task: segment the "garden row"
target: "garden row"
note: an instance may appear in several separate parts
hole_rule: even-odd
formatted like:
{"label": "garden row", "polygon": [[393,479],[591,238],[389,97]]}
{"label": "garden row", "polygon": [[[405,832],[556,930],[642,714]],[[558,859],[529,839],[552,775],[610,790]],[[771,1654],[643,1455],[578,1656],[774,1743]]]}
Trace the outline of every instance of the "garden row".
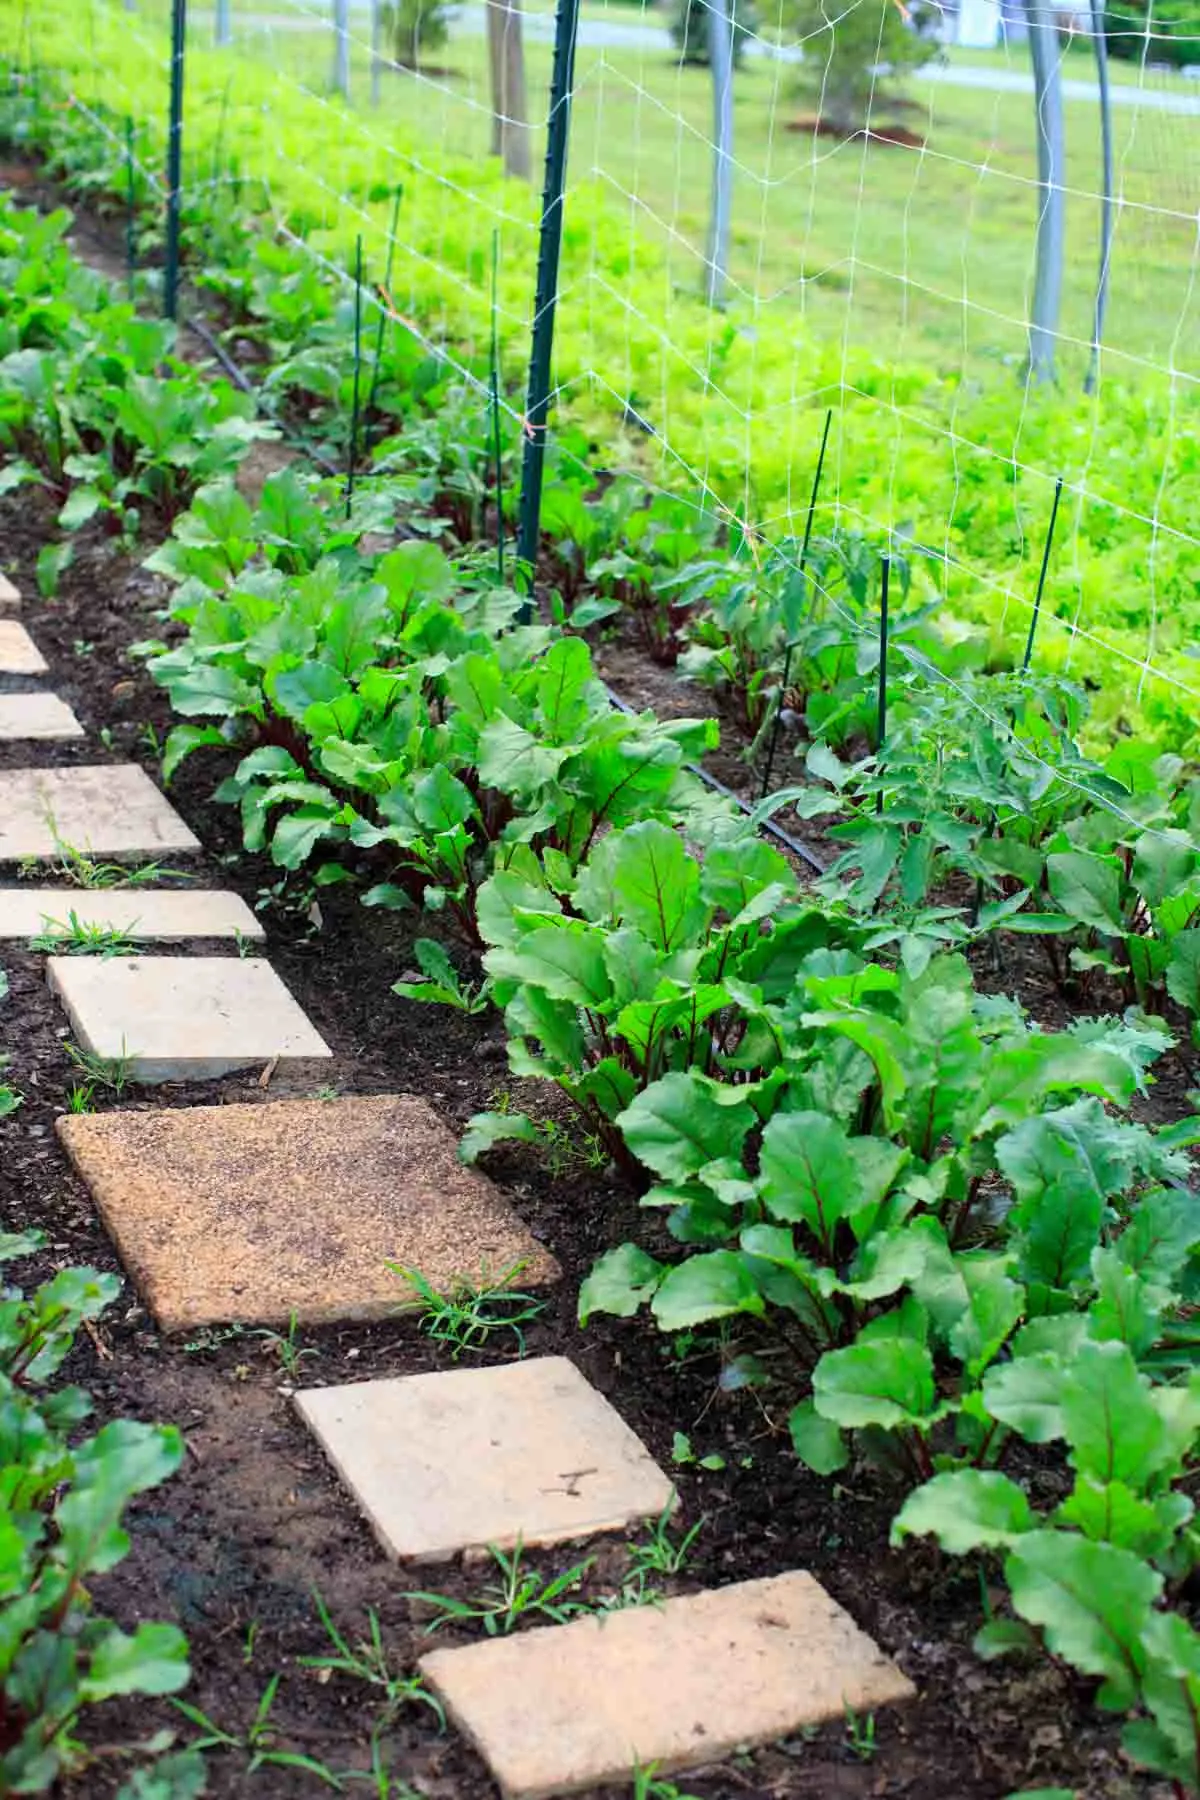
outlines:
{"label": "garden row", "polygon": [[[558,310],[556,378],[578,417],[612,447],[604,463],[634,462],[672,490],[684,482],[685,518],[734,507],[754,534],[764,519],[785,535],[795,514],[795,474],[815,457],[827,396],[840,403],[830,472],[817,519],[897,520],[957,635],[965,619],[988,657],[1013,658],[1021,649],[1056,472],[1066,480],[1059,549],[1050,566],[1039,656],[1047,668],[1069,669],[1094,685],[1100,722],[1188,746],[1195,592],[1190,570],[1197,470],[1194,440],[1168,383],[1140,367],[1136,389],[1106,377],[1102,398],[1069,400],[1051,389],[1027,392],[1000,366],[985,389],[917,367],[889,368],[878,354],[798,341],[791,317],[731,318],[714,343],[711,313],[672,292],[671,342],[655,322],[671,276],[660,249],[640,239],[629,255],[629,221],[602,192],[573,188]],[[501,360],[511,378],[523,373],[537,236],[530,194],[473,165],[469,176],[408,121],[366,122],[336,102],[294,89],[249,53],[234,58],[198,45],[189,48],[184,209],[200,282],[227,300],[274,362],[273,391],[294,390],[307,406],[339,399],[328,425],[343,449],[350,419],[353,238],[361,229],[371,298],[368,337],[380,286],[422,335],[389,334],[387,355],[400,377],[380,404],[405,411],[412,369],[448,334],[467,373],[486,374],[488,267],[496,221],[502,222],[498,320]],[[124,212],[131,195],[141,210],[134,236],[138,261],[155,252],[166,83],[147,26],[132,26],[117,5],[96,4],[87,45],[56,20],[23,17],[17,0],[3,0],[0,20],[10,31],[3,136],[42,154],[77,194]],[[120,80],[130,116],[107,105],[116,89],[97,84],[97,68]],[[458,429],[481,434],[477,405],[459,407]],[[715,495],[679,473],[686,466],[711,472]],[[246,233],[247,216],[282,229]],[[505,411],[506,434],[519,426],[517,405]]]}
{"label": "garden row", "polygon": [[[895,1533],[936,1533],[948,1550],[1002,1549],[1014,1617],[987,1628],[985,1649],[1018,1648],[1040,1630],[1053,1653],[1102,1682],[1101,1703],[1139,1714],[1129,1749],[1181,1782],[1196,1782],[1197,1638],[1174,1600],[1195,1561],[1186,1481],[1200,1424],[1186,1313],[1200,1228],[1186,1184],[1192,1121],[1155,1132],[1124,1117],[1172,1037],[1145,1011],[1042,1030],[1014,1002],[978,992],[960,947],[1001,928],[1065,939],[1062,978],[1128,986],[1127,999],[1195,1006],[1197,852],[1183,767],[1129,752],[1100,770],[1076,746],[1080,698],[1056,683],[977,677],[967,720],[919,655],[895,684],[886,739],[852,766],[829,743],[862,745],[872,717],[872,636],[862,633],[803,659],[812,724],[849,721],[812,739],[801,808],[834,812],[849,847],[817,894],[686,766],[715,741],[713,724],[614,712],[581,638],[533,621],[441,497],[474,489],[483,519],[487,468],[465,454],[450,477],[425,461],[433,382],[354,499],[288,471],[269,479],[256,509],[205,460],[236,457],[254,432],[234,402],[210,434],[130,442],[127,402],[202,406],[199,381],[181,368],[164,379],[125,346],[144,324],[93,287],[83,313],[70,289],[82,279],[52,228],[12,214],[3,221],[18,278],[1,320],[0,418],[30,477],[132,531],[130,494],[143,495],[172,533],[150,564],[176,584],[166,642],[143,647],[182,722],[165,747],[164,774],[207,745],[241,753],[217,797],[240,806],[246,847],[324,887],[356,883],[371,906],[421,909],[451,930],[416,946],[426,979],[397,984],[406,996],[460,1009],[503,1008],[514,1073],[557,1082],[667,1227],[609,1250],[583,1287],[580,1313],[650,1311],[666,1332],[745,1317],[766,1325],[783,1354],[769,1374],[801,1457],[819,1473],[874,1460],[910,1487]],[[1021,1443],[1048,1446],[1051,1502],[1039,1509],[1001,1465]],[[713,628],[721,598],[718,570],[690,568],[701,630]],[[536,1129],[507,1110],[475,1120],[472,1149]],[[51,355],[67,370],[68,410],[32,373]],[[953,877],[977,884],[966,907],[924,904]],[[769,696],[787,634],[782,627],[762,656]],[[659,577],[632,584],[635,607]],[[674,546],[657,567],[680,573]]]}

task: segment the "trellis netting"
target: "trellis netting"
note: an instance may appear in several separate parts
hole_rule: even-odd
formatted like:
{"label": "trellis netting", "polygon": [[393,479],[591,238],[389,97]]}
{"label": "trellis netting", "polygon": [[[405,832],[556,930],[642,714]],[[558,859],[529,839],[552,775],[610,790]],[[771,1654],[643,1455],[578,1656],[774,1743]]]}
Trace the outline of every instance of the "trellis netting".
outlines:
{"label": "trellis netting", "polygon": [[[569,138],[552,366],[550,437],[588,444],[596,467],[627,471],[737,523],[751,544],[785,543],[802,531],[826,410],[834,416],[815,521],[915,558],[949,644],[970,639],[981,659],[1020,660],[1057,479],[1063,496],[1038,632],[1038,661],[1089,682],[1104,729],[1155,730],[1165,744],[1189,742],[1200,689],[1200,25],[1171,0],[1110,9],[970,0],[947,12],[915,0],[681,0],[687,11],[617,0],[580,0],[566,116]],[[382,305],[487,400],[485,370],[494,292],[509,430],[522,433],[542,210],[541,178],[556,20],[547,0],[516,7],[420,0],[194,0],[188,11],[183,177],[184,208],[232,192],[348,293],[361,234],[371,306]],[[0,0],[0,49],[13,80],[53,79],[121,154],[128,117],[145,181],[162,181],[171,55],[171,0],[78,0],[68,11],[37,0]],[[1042,354],[1030,371],[1031,318],[1040,323]]]}

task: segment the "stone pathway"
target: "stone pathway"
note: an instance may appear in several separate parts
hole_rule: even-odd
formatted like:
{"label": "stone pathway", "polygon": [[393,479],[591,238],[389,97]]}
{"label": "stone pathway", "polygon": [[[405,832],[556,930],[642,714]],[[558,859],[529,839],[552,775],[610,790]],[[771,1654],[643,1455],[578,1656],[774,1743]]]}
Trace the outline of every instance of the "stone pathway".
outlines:
{"label": "stone pathway", "polygon": [[[312,1323],[386,1316],[415,1296],[389,1263],[416,1270],[443,1292],[461,1278],[509,1277],[523,1288],[554,1283],[560,1270],[492,1183],[458,1163],[455,1140],[424,1100],[409,1095],[275,1100],[265,1090],[260,1104],[131,1110],[59,1118],[58,1133],[134,1281],[164,1332],[228,1323]],[[824,1720],[910,1698],[912,1686],[806,1572],[795,1572],[427,1654],[420,1669],[512,1800],[629,1780],[636,1766],[690,1767]],[[441,1562],[493,1546],[546,1545],[627,1529],[672,1507],[674,1486],[621,1416],[564,1356],[299,1390],[295,1407],[392,1559]],[[66,884],[0,887],[0,941],[110,930],[143,942],[237,941],[238,955],[47,955],[47,977],[84,1052],[121,1062],[137,1082],[207,1080],[258,1064],[311,1069],[315,1088],[332,1054],[265,957],[244,955],[264,931],[238,895],[158,886],[83,888]],[[0,864],[38,860],[67,871],[79,858],[153,859],[152,879],[167,877],[201,845],[146,773],[134,764],[0,771]],[[0,738],[80,738],[79,721],[52,693],[0,695]],[[49,673],[34,641],[16,620],[0,618],[0,673],[34,678]],[[0,607],[19,608],[21,596],[0,576]]]}
{"label": "stone pathway", "polygon": [[0,889],[0,939],[24,939],[45,935],[71,936],[74,924],[85,930],[108,931],[138,942],[230,939],[247,943],[259,943],[265,935],[260,921],[238,894],[212,890],[132,888],[110,889],[69,889],[25,886]]}
{"label": "stone pathway", "polygon": [[51,957],[48,963],[49,984],[64,1006],[79,1044],[99,1058],[127,1060],[131,1079],[146,1083],[215,1079],[248,1066],[329,1060],[333,1053],[313,1027],[269,963],[263,959],[219,957]]}
{"label": "stone pathway", "polygon": [[[0,617],[0,675],[39,676],[48,673],[47,664],[23,625],[15,619]],[[5,602],[3,592],[0,588],[0,606]]]}
{"label": "stone pathway", "polygon": [[418,1270],[437,1287],[448,1287],[458,1274],[502,1273],[520,1263],[522,1285],[542,1286],[558,1278],[558,1267],[486,1178],[458,1162],[454,1137],[422,1099],[382,1096],[113,1113],[60,1119],[58,1132],[158,1325],[168,1332],[221,1323],[287,1324],[293,1313],[300,1324],[387,1317],[413,1293],[387,1266],[390,1261]]}
{"label": "stone pathway", "polygon": [[299,1392],[296,1405],[362,1508],[386,1552],[400,1560],[442,1560],[490,1546],[546,1545],[622,1529],[635,1521],[659,1516],[672,1502],[673,1486],[620,1416],[565,1357],[544,1357],[483,1368],[454,1370]]}
{"label": "stone pathway", "polygon": [[39,693],[0,694],[0,742],[27,740],[69,740],[84,738],[84,730],[70,707],[55,695]]}
{"label": "stone pathway", "polygon": [[510,1800],[531,1800],[629,1779],[633,1766],[673,1770],[716,1761],[745,1746],[786,1737],[812,1725],[914,1697],[913,1686],[807,1572],[792,1572],[455,1649],[433,1650],[418,1665],[453,1719],[476,1746]]}

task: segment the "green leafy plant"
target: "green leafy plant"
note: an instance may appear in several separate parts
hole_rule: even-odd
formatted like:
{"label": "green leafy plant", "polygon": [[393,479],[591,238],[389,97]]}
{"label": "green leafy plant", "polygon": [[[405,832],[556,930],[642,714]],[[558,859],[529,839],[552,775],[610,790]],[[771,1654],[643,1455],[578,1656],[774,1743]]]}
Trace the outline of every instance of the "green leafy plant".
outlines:
{"label": "green leafy plant", "polygon": [[477,1596],[464,1600],[436,1592],[412,1591],[404,1597],[434,1611],[434,1616],[424,1629],[430,1634],[450,1624],[480,1624],[489,1637],[506,1635],[531,1618],[544,1618],[558,1625],[590,1610],[586,1602],[570,1599],[571,1593],[579,1587],[594,1561],[591,1557],[548,1579],[523,1564],[524,1549],[520,1538],[510,1552],[491,1544],[487,1549],[498,1571],[498,1579],[484,1585]]}
{"label": "green leafy plant", "polygon": [[445,1291],[437,1289],[420,1271],[390,1261],[386,1266],[415,1291],[421,1310],[420,1327],[435,1341],[452,1345],[454,1361],[465,1352],[478,1353],[490,1349],[495,1338],[508,1335],[514,1339],[518,1356],[525,1353],[524,1327],[542,1316],[547,1303],[511,1286],[527,1265],[520,1261],[493,1276],[485,1268],[477,1281],[458,1276]]}
{"label": "green leafy plant", "polygon": [[[538,883],[513,870],[497,873],[480,892],[479,921],[491,948],[484,958],[495,998],[505,1009],[511,1069],[517,1074],[556,1080],[609,1152],[630,1166],[629,1141],[619,1128],[619,1114],[666,1072],[694,1069],[702,1076],[728,1063],[751,1094],[758,1070],[779,1060],[772,1032],[755,1028],[742,998],[750,989],[782,1001],[805,953],[847,941],[854,928],[834,910],[799,900],[794,875],[784,858],[753,836],[719,834],[701,864],[668,825],[648,819],[602,838],[577,876],[547,857]],[[496,1124],[490,1136],[524,1135],[520,1114]],[[709,1128],[714,1141],[722,1137],[719,1118]]]}
{"label": "green leafy plant", "polygon": [[281,1746],[279,1729],[271,1719],[282,1676],[277,1672],[268,1681],[259,1699],[253,1716],[243,1733],[227,1729],[214,1721],[200,1709],[178,1699],[173,1703],[184,1718],[201,1733],[190,1746],[197,1751],[216,1751],[235,1754],[244,1760],[247,1776],[264,1769],[290,1769],[311,1775],[324,1786],[340,1792],[344,1785],[340,1776],[317,1759],[302,1752],[289,1750]]}
{"label": "green leafy plant", "polygon": [[44,930],[29,940],[29,949],[36,953],[98,956],[103,959],[114,956],[134,954],[136,946],[129,932],[95,922],[83,921],[75,909],[70,909],[65,921],[47,918],[43,920]]}
{"label": "green leafy plant", "polygon": [[314,1601],[323,1627],[333,1647],[333,1654],[298,1658],[301,1666],[340,1674],[369,1686],[381,1699],[381,1711],[374,1728],[377,1732],[388,1730],[404,1707],[413,1704],[423,1706],[433,1713],[441,1729],[445,1727],[445,1714],[440,1702],[417,1675],[402,1675],[393,1670],[376,1611],[367,1611],[368,1635],[352,1645],[335,1623],[319,1593],[314,1592]]}
{"label": "green leafy plant", "polygon": [[[121,1694],[172,1694],[189,1680],[186,1641],[175,1625],[143,1622],[130,1634],[93,1610],[90,1583],[122,1561],[131,1543],[121,1520],[131,1498],[158,1485],[179,1467],[184,1449],[177,1430],[117,1419],[88,1438],[76,1434],[92,1408],[82,1389],[49,1385],[70,1351],[80,1326],[99,1317],[120,1291],[117,1278],[85,1268],[66,1268],[29,1295],[10,1287],[0,1312],[0,1405],[4,1418],[2,1652],[0,1668],[4,1707],[0,1739],[0,1786],[12,1793],[44,1793],[85,1757],[77,1735],[84,1714],[91,1705]],[[0,1258],[7,1262],[31,1254],[42,1242],[36,1234],[6,1235],[0,1242]]]}

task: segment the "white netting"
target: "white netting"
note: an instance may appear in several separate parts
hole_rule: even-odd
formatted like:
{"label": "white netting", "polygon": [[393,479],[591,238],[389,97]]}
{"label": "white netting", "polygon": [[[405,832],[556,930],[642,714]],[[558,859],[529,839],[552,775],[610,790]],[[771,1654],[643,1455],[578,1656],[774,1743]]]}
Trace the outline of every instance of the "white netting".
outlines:
{"label": "white netting", "polygon": [[[1092,14],[1085,8],[1052,12],[1063,93],[1065,238],[1053,384],[1025,380],[1042,189],[1031,68],[1021,6],[970,0],[932,22],[944,40],[907,76],[888,69],[932,23],[877,0],[766,0],[737,14],[731,230],[720,311],[704,306],[714,157],[712,75],[670,40],[671,11],[621,0],[583,0],[576,57],[553,386],[555,424],[578,419],[594,434],[600,462],[734,513],[768,540],[801,532],[825,408],[835,415],[816,525],[920,544],[928,583],[1003,656],[1024,641],[1055,479],[1065,484],[1037,654],[1109,692],[1106,716],[1127,725],[1138,706],[1176,721],[1198,700],[1193,648],[1200,635],[1200,79],[1163,61],[1185,40],[1200,66],[1200,21],[1130,13],[1132,57],[1111,60],[1112,228],[1105,326],[1094,340],[1104,184]],[[493,234],[500,239],[498,322],[512,418],[523,413],[554,21],[546,0],[523,15],[532,181],[504,181],[495,155],[484,7],[472,0],[449,13],[447,41],[422,47],[417,69],[396,62],[397,37],[365,0],[345,7],[342,64],[349,95],[335,92],[338,8],[327,0],[231,0],[232,44],[214,49],[214,12],[191,7],[184,197],[257,180],[285,237],[346,284],[356,235],[363,235],[373,305],[390,252],[395,267],[386,303],[470,382],[479,385],[490,320]],[[88,0],[73,28],[2,0],[8,54],[68,72],[78,101],[109,122],[122,113],[162,128],[171,53],[168,0]],[[692,0],[689,49],[723,13]],[[842,51],[848,33],[861,47],[849,98]],[[970,49],[954,40],[991,34],[996,47]],[[394,235],[390,193],[404,186]]]}

